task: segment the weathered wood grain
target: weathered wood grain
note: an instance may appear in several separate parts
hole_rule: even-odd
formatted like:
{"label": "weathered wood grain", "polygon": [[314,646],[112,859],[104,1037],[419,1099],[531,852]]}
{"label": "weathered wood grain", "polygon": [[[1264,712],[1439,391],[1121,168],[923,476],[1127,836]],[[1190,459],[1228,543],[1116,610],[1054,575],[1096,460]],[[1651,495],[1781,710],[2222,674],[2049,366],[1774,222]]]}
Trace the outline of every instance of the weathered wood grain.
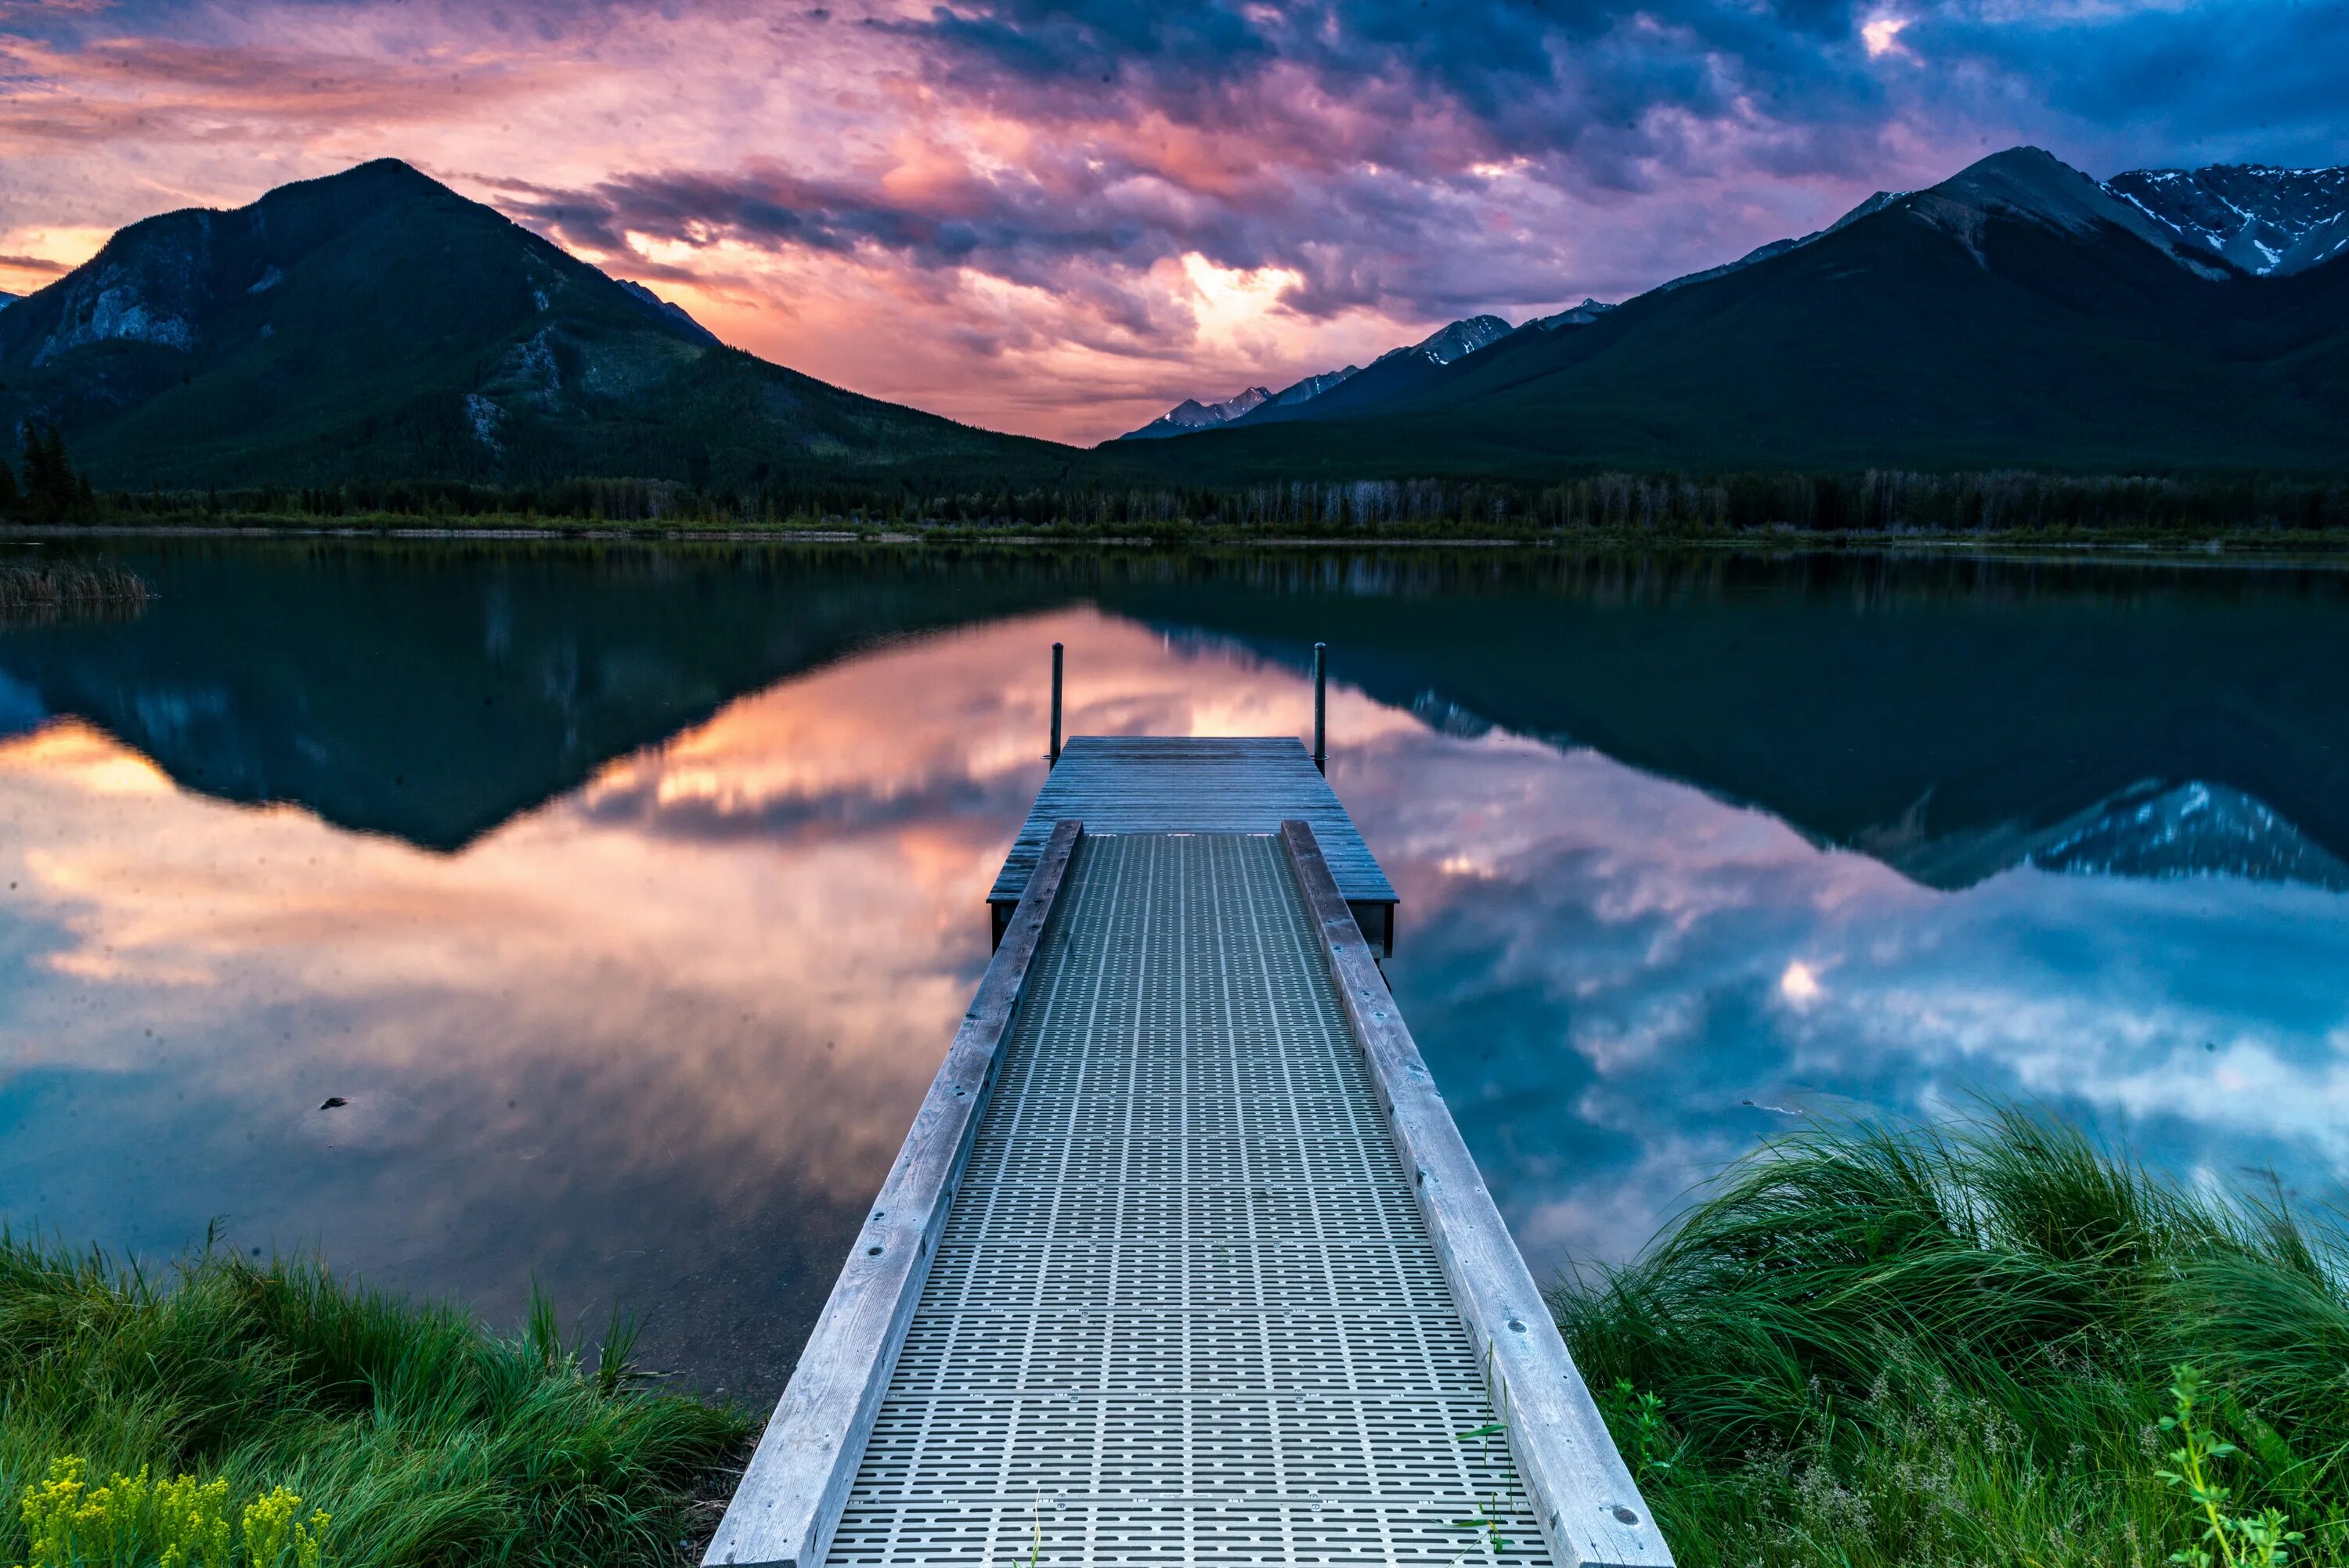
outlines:
{"label": "weathered wood grain", "polygon": [[1334,879],[1309,822],[1289,820],[1280,831],[1348,1018],[1365,1054],[1389,1125],[1453,1291],[1491,1371],[1497,1418],[1506,1423],[1513,1456],[1556,1558],[1588,1568],[1670,1568],[1672,1559],[1565,1346],[1526,1265],[1503,1222]]}
{"label": "weathered wood grain", "polygon": [[704,1559],[705,1565],[812,1568],[821,1562],[847,1496],[917,1301],[999,1061],[999,1052],[1082,825],[1065,820],[1053,826],[1015,913],[812,1332]]}

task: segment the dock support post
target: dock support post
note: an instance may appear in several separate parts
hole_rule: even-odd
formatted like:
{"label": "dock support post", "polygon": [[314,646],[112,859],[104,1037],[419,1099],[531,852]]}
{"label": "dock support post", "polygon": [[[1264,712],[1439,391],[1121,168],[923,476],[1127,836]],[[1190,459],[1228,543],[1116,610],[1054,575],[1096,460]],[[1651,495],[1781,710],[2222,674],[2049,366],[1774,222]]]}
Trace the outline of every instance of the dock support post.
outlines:
{"label": "dock support post", "polygon": [[1063,645],[1056,641],[1052,645],[1050,704],[1050,734],[1048,764],[1055,768],[1061,753],[1063,674]]}
{"label": "dock support post", "polygon": [[1313,647],[1314,710],[1314,735],[1312,759],[1317,770],[1326,775],[1326,643],[1317,642]]}

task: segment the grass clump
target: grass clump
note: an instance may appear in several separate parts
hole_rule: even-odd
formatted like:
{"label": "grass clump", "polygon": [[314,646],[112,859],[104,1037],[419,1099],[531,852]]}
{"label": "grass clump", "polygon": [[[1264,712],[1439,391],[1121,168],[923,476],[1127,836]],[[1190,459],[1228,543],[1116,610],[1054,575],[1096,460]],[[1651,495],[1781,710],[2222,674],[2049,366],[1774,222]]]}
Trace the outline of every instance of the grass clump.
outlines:
{"label": "grass clump", "polygon": [[137,573],[110,562],[69,562],[0,565],[0,623],[48,623],[68,618],[100,618],[134,616],[143,611],[153,595],[150,584]]}
{"label": "grass clump", "polygon": [[2065,1568],[2349,1563],[2349,1306],[2341,1236],[2295,1218],[2279,1200],[2192,1191],[2163,1181],[2066,1125],[2012,1108],[1961,1127],[1831,1126],[1769,1144],[1732,1169],[1673,1231],[1629,1268],[1579,1276],[1552,1295],[1562,1328],[1679,1562],[1688,1567],[1831,1563],[1854,1568],[1991,1563]]}
{"label": "grass clump", "polygon": [[521,1336],[498,1339],[453,1307],[412,1305],[347,1284],[310,1263],[259,1264],[208,1248],[159,1281],[97,1256],[71,1256],[0,1234],[0,1563],[36,1568],[271,1565],[339,1568],[670,1563],[699,1527],[694,1489],[743,1441],[747,1425],[737,1413],[647,1388],[626,1363],[630,1336],[617,1322],[592,1366],[563,1336],[543,1300]]}

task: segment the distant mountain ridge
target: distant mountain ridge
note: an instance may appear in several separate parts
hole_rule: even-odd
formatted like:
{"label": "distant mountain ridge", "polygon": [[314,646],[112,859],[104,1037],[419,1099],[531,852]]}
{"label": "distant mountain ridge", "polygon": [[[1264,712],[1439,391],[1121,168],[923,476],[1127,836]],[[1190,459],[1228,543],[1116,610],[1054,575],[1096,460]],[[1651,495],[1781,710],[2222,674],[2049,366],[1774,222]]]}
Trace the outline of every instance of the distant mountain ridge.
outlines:
{"label": "distant mountain ridge", "polygon": [[[1308,377],[1276,393],[1257,386],[1220,402],[1205,404],[1189,398],[1150,423],[1114,439],[1121,441],[1161,438],[1242,423],[1253,418],[1276,418],[1361,375],[1363,368],[1350,365],[1339,370]],[[1501,339],[1514,330],[1503,317],[1483,315],[1453,322],[1417,342],[1388,350],[1372,362],[1371,371],[1398,360],[1444,366]],[[1545,320],[1550,325],[1566,325],[1579,313],[1610,308],[1587,299],[1582,305]]]}
{"label": "distant mountain ridge", "polygon": [[1065,449],[983,431],[845,391],[725,346],[679,307],[600,271],[395,160],[276,189],[243,209],[172,211],[125,227],[92,260],[0,313],[0,429],[31,420],[58,423],[75,457],[109,488],[332,484],[356,478],[427,478],[500,484],[604,474],[736,489],[941,461],[970,473],[1057,474]]}
{"label": "distant mountain ridge", "polygon": [[[1538,350],[1542,328],[1594,326],[1629,308],[1636,320],[1663,296],[1694,293],[1833,242],[1889,211],[1936,230],[1987,271],[1991,267],[1981,244],[1986,228],[2020,222],[2082,242],[2110,232],[2137,241],[2185,273],[2207,282],[2295,276],[2349,258],[2349,169],[2292,170],[2262,165],[2221,165],[2189,170],[2138,170],[2099,182],[2036,149],[2017,149],[1985,159],[1927,191],[1879,191],[1820,231],[1767,242],[1726,263],[1675,277],[1619,307],[1593,301],[1504,333],[1485,333],[1448,361],[1401,370],[1389,353],[1338,396],[1277,401],[1192,427],[1153,425],[1148,433],[1169,436],[1212,428],[1238,432],[1268,423],[1337,424],[1398,417],[1448,400],[1447,387],[1516,375]],[[1718,437],[1670,450],[1607,452],[1609,460],[1678,463],[1702,459]],[[1429,468],[1476,467],[1417,439],[1381,442],[1381,451],[1405,451]],[[2290,373],[2297,386],[2339,385],[2337,362],[2322,349]],[[1899,439],[1869,451],[1806,455],[1797,461],[1898,460],[1909,441]],[[1556,352],[1577,357],[1612,339],[1604,334]],[[1745,459],[1764,464],[1783,459],[1757,450]],[[1981,460],[1999,461],[2003,454],[1985,447]],[[2313,320],[2306,330],[2321,339],[2323,324]],[[1852,347],[1865,365],[1866,345]],[[1722,296],[1703,294],[1708,307]]]}
{"label": "distant mountain ridge", "polygon": [[[1301,407],[1253,413],[1195,439],[1154,445],[1154,464],[1186,484],[1499,474],[1529,480],[1596,469],[1747,470],[2033,467],[2148,474],[2217,468],[2332,473],[2349,469],[2349,252],[2332,245],[2332,171],[2199,171],[2194,181],[2095,180],[2035,148],[1989,156],[1925,191],[1878,193],[1823,231],[1758,249],[1733,264],[1651,290],[1562,333],[1519,329],[1446,366],[1381,364]],[[2229,231],[2199,205],[2215,190],[2231,202]],[[2253,241],[2257,272],[2229,257]],[[2274,200],[2254,205],[2237,173]]]}
{"label": "distant mountain ridge", "polygon": [[[1271,399],[1275,395],[1263,387],[1253,387],[1229,398],[1206,404],[1195,399],[1185,399],[1157,419],[1121,438],[1150,438],[1197,431],[1230,422]],[[1310,390],[1304,397],[1315,395]]]}

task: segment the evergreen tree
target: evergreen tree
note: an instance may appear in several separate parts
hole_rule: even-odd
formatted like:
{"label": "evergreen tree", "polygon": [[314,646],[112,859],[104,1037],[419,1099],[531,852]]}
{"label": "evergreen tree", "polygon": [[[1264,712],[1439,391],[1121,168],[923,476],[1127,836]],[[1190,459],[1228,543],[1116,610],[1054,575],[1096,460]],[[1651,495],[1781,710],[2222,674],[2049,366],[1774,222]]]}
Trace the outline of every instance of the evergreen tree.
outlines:
{"label": "evergreen tree", "polygon": [[50,423],[46,436],[47,456],[44,473],[47,487],[41,499],[45,515],[53,520],[62,520],[72,515],[77,509],[78,498],[76,478],[66,450],[61,432],[56,424]]}
{"label": "evergreen tree", "polygon": [[24,502],[26,510],[37,517],[42,510],[44,498],[50,489],[47,480],[48,449],[37,427],[28,420],[22,429],[22,456]]}
{"label": "evergreen tree", "polygon": [[78,476],[70,464],[60,431],[53,423],[43,428],[27,422],[23,430],[23,508],[37,521],[57,521],[95,511],[95,498],[86,476]]}
{"label": "evergreen tree", "polygon": [[13,515],[20,510],[22,503],[15,471],[5,459],[0,459],[0,515]]}

